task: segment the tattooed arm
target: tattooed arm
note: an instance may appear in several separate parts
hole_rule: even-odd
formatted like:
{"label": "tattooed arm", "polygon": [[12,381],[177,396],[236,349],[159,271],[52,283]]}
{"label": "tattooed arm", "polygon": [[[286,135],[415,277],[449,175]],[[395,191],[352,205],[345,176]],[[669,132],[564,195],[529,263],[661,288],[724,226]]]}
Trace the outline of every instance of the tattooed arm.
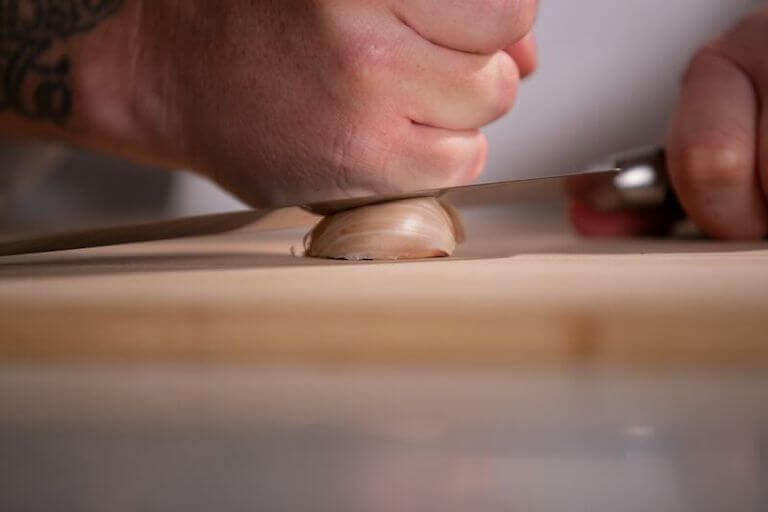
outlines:
{"label": "tattooed arm", "polygon": [[478,129],[506,112],[512,105],[520,75],[532,71],[536,58],[530,33],[537,0],[444,2],[433,0],[0,0],[0,131],[8,134],[46,136],[151,162],[195,168],[255,205],[373,192],[380,193],[464,183],[476,178],[485,164],[487,142]]}
{"label": "tattooed arm", "polygon": [[[0,132],[7,136],[32,136],[60,140],[82,146],[144,160],[163,162],[162,152],[153,150],[130,111],[137,82],[133,66],[140,48],[141,2],[130,0],[0,0]],[[167,163],[179,163],[171,159]]]}
{"label": "tattooed arm", "polygon": [[70,58],[66,51],[66,40],[92,29],[104,19],[117,12],[122,5],[122,0],[108,0],[93,2],[61,1],[7,0],[0,2],[2,6],[0,28],[2,36],[2,74],[4,79],[0,93],[0,110],[11,109],[26,117],[62,122],[72,113],[72,90],[69,82],[71,66]]}

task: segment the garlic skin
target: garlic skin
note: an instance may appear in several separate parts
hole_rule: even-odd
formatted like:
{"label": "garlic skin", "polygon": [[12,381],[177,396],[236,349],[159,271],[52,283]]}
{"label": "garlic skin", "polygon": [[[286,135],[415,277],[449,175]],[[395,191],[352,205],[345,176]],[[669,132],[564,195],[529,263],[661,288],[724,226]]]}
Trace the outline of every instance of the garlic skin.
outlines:
{"label": "garlic skin", "polygon": [[458,243],[463,242],[464,232],[455,209],[431,197],[422,197],[368,205],[330,215],[321,220],[305,238],[304,243],[307,256],[335,259],[358,260],[392,260],[443,257],[452,255]]}

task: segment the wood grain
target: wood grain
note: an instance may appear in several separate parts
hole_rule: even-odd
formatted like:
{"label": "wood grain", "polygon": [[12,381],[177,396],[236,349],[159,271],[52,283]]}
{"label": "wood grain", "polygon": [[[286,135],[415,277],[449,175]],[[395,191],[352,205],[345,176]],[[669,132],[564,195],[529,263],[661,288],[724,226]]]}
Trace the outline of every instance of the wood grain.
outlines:
{"label": "wood grain", "polygon": [[292,257],[289,248],[298,247],[305,229],[260,231],[244,230],[225,235],[50,254],[0,258],[0,361],[186,361],[481,366],[535,365],[656,366],[660,365],[768,367],[768,337],[765,320],[768,309],[768,247],[763,244],[723,244],[698,240],[637,240],[590,242],[576,239],[559,220],[533,209],[496,209],[471,211],[466,219],[470,238],[454,259],[399,263],[348,263]]}

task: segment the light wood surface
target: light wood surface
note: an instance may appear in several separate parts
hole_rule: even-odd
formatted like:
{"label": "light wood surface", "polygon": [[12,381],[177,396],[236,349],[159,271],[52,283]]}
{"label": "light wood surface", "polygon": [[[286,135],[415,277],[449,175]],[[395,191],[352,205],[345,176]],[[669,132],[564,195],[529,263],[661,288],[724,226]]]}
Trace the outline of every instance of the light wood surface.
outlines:
{"label": "light wood surface", "polygon": [[8,361],[194,361],[440,365],[586,364],[591,365],[709,365],[768,366],[768,247],[764,244],[726,244],[700,240],[646,240],[582,241],[570,233],[555,205],[477,209],[465,212],[469,238],[453,259],[396,263],[348,263],[293,257],[291,247],[299,249],[306,228],[274,230],[248,228],[224,235],[45,254],[0,258],[0,359]]}
{"label": "light wood surface", "polygon": [[[270,219],[226,235],[45,254],[0,258],[0,454],[0,472],[8,483],[0,494],[0,510],[102,510],[107,502],[114,510],[173,509],[181,502],[186,510],[422,510],[615,510],[765,510],[759,447],[765,438],[768,354],[766,335],[768,249],[762,244],[721,244],[703,241],[582,241],[570,234],[556,205],[465,211],[469,239],[453,259],[400,263],[346,263],[292,257],[312,218]],[[295,223],[306,224],[298,229],[271,229]]]}

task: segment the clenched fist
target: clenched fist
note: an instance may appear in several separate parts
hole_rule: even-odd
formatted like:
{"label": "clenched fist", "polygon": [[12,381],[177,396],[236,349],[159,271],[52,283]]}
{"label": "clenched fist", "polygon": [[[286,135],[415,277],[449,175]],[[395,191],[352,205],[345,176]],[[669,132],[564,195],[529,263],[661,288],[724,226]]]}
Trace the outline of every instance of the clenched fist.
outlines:
{"label": "clenched fist", "polygon": [[[507,112],[513,103],[519,79],[535,67],[535,53],[530,33],[536,10],[535,0],[176,0],[104,0],[100,2],[73,2],[85,10],[111,5],[92,25],[66,35],[50,31],[50,48],[35,59],[50,66],[66,58],[60,73],[71,93],[69,105],[63,89],[43,103],[58,119],[20,119],[15,125],[25,130],[57,136],[96,148],[178,166],[187,166],[207,175],[254,206],[365,194],[470,183],[484,167],[488,143],[478,129]],[[46,9],[21,11],[21,17],[62,15]],[[1,120],[24,113],[19,109],[7,109]],[[34,79],[21,80],[20,89],[36,87]]]}

